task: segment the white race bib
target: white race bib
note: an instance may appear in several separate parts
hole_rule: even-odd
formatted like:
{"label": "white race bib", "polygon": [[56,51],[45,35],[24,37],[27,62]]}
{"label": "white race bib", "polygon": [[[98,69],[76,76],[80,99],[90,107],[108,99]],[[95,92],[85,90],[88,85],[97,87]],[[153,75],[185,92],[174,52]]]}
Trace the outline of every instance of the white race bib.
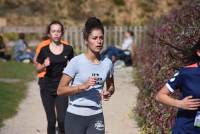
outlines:
{"label": "white race bib", "polygon": [[197,111],[196,118],[195,116],[194,126],[196,127],[200,127],[200,111]]}

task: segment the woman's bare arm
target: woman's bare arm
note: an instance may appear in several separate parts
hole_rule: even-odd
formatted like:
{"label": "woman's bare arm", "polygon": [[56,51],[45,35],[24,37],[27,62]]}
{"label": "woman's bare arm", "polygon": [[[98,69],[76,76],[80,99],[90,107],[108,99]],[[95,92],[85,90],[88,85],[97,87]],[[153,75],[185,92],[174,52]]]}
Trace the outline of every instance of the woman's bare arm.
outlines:
{"label": "woman's bare arm", "polygon": [[193,97],[192,96],[188,96],[181,100],[176,99],[170,96],[170,92],[167,87],[168,86],[164,86],[157,94],[156,96],[156,100],[164,104],[172,106],[179,108],[185,109],[188,110],[197,110],[200,105],[200,99],[193,99]]}
{"label": "woman's bare arm", "polygon": [[69,75],[63,74],[63,75],[60,81],[57,92],[58,95],[72,95],[78,93],[82,91],[84,91],[90,87],[90,86],[94,86],[96,82],[96,79],[93,77],[89,78],[85,83],[79,85],[73,86],[71,86],[69,85],[72,80],[72,79]]}
{"label": "woman's bare arm", "polygon": [[[36,67],[37,72],[39,73],[45,70],[47,66],[48,67],[50,64],[50,60],[48,56],[44,61],[44,63],[42,64],[38,63],[35,59],[35,63],[34,63]],[[34,58],[36,58],[35,56]]]}
{"label": "woman's bare arm", "polygon": [[113,76],[106,79],[106,90],[103,90],[102,93],[102,99],[106,101],[108,101],[113,93],[114,93],[115,89],[114,83],[114,79]]}

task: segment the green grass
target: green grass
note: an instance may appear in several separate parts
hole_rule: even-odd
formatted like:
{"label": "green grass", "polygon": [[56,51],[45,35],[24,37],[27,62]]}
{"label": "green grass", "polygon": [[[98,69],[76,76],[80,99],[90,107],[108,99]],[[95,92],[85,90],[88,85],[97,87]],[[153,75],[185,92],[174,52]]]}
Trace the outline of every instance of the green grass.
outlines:
{"label": "green grass", "polygon": [[33,65],[31,64],[20,63],[12,61],[10,62],[1,62],[0,60],[0,72],[1,70],[0,77],[2,79],[17,79],[20,81],[13,83],[14,82],[7,83],[0,81],[0,123],[0,127],[4,126],[3,125],[3,121],[15,115],[17,111],[19,105],[21,101],[25,98],[27,89],[27,87],[26,83],[29,81],[33,80],[35,76],[35,70]]}
{"label": "green grass", "polygon": [[0,69],[1,73],[0,74],[0,78],[10,78],[17,79],[30,80],[34,78],[33,76],[35,76],[34,66],[32,64],[28,64],[22,63],[12,61],[10,62],[0,62]]}
{"label": "green grass", "polygon": [[26,92],[26,88],[25,84],[17,83],[6,83],[0,82],[0,103],[1,101],[0,110],[0,126],[4,125],[3,124],[2,121],[10,117],[11,117],[16,114],[18,106],[21,101],[25,96]]}

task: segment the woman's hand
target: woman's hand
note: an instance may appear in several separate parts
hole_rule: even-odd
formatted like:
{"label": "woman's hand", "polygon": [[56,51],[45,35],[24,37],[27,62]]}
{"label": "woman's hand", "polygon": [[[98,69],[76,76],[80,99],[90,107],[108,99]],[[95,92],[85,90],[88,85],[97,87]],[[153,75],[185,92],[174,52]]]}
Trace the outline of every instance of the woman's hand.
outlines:
{"label": "woman's hand", "polygon": [[50,58],[48,56],[44,61],[44,63],[43,63],[45,67],[48,67],[50,64]]}
{"label": "woman's hand", "polygon": [[36,67],[38,73],[39,73],[45,70],[47,66],[48,67],[50,64],[50,58],[48,57],[44,60],[43,64],[41,64],[36,61],[37,57],[35,55],[34,59],[34,63]]}
{"label": "woman's hand", "polygon": [[89,77],[89,78],[86,82],[79,86],[80,89],[83,90],[88,90],[90,87],[95,85],[96,83],[96,77]]}
{"label": "woman's hand", "polygon": [[104,101],[108,101],[110,99],[111,95],[112,94],[108,91],[104,90],[101,92],[101,96]]}
{"label": "woman's hand", "polygon": [[179,101],[178,107],[186,110],[197,110],[198,108],[199,106],[200,108],[200,99],[193,99],[193,97],[192,96],[188,96],[186,97],[182,100]]}

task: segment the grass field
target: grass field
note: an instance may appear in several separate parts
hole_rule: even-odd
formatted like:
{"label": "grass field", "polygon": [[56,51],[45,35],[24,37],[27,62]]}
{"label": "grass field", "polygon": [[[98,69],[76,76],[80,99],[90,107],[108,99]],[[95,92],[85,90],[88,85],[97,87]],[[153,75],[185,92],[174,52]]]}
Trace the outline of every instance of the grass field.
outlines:
{"label": "grass field", "polygon": [[[0,75],[0,79],[8,79],[8,81],[8,82],[7,82],[0,81],[0,103],[1,101],[0,108],[0,128],[3,124],[3,122],[4,120],[13,116],[17,113],[17,110],[20,103],[26,95],[26,91],[27,85],[25,84],[29,81],[33,80],[35,76],[34,72],[35,70],[33,65],[32,64],[28,64],[13,62],[14,61],[8,62],[1,62],[0,60],[0,71],[1,71]],[[19,81],[15,82],[10,82],[9,81],[9,80],[16,79]]]}
{"label": "grass field", "polygon": [[22,63],[12,61],[10,62],[0,62],[0,69],[1,73],[0,74],[0,78],[7,78],[11,79],[9,78],[15,79],[28,80],[28,81],[34,78],[35,74],[34,66],[32,64],[28,64]]}

